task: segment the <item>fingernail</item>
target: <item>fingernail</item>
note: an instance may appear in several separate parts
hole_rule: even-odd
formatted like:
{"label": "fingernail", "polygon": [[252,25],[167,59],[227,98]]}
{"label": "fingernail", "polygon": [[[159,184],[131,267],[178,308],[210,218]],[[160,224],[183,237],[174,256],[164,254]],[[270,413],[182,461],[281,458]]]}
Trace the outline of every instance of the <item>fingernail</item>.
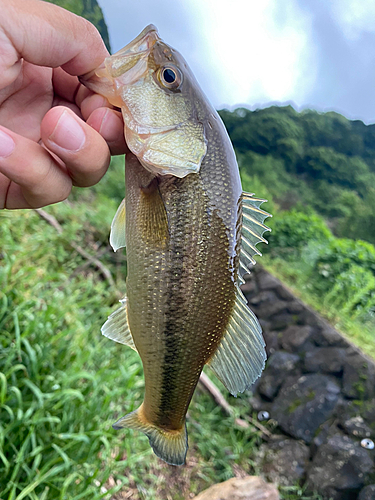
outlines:
{"label": "fingernail", "polygon": [[0,131],[0,157],[6,158],[7,157],[11,155],[14,150],[15,147],[15,143],[12,137],[7,134],[1,130]]}
{"label": "fingernail", "polygon": [[81,126],[78,122],[68,111],[64,111],[60,117],[52,133],[49,137],[49,139],[62,148],[72,151],[77,151],[81,149],[84,144],[86,137],[84,132]]}

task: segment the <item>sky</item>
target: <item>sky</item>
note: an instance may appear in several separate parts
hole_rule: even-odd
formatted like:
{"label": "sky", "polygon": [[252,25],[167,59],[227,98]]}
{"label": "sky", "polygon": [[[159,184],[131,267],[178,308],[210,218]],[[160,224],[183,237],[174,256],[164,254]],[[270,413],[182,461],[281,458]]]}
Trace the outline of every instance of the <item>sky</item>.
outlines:
{"label": "sky", "polygon": [[147,25],[151,23],[157,26],[161,38],[184,56],[205,93],[217,109],[243,106],[254,109],[274,104],[291,104],[297,109],[311,108],[320,111],[336,111],[351,119],[359,119],[367,123],[375,123],[375,0],[99,0],[109,30],[112,52],[119,50],[135,37]]}

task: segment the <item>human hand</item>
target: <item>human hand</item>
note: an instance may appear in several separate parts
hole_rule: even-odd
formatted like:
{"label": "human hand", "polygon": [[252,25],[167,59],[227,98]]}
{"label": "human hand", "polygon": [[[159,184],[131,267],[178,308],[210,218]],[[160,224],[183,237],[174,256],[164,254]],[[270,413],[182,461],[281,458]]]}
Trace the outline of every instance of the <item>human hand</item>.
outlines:
{"label": "human hand", "polygon": [[88,73],[100,65],[108,53],[96,28],[86,20],[52,4],[38,0],[0,0],[0,208],[36,208],[63,200],[68,196],[73,185],[84,187],[97,183],[108,168],[111,153],[118,154],[126,152],[121,115],[111,107],[106,99],[89,91],[79,83],[77,76]]}

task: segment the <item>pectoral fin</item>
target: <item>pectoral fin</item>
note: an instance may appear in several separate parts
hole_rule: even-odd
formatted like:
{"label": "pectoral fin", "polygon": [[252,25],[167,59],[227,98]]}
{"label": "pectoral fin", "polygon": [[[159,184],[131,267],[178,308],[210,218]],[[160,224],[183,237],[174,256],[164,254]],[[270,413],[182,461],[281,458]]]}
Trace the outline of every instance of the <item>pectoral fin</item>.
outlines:
{"label": "pectoral fin", "polygon": [[110,339],[128,346],[135,350],[137,350],[134,343],[128,323],[127,315],[126,302],[126,298],[119,302],[122,303],[121,307],[115,310],[109,317],[102,327],[101,331],[103,335]]}
{"label": "pectoral fin", "polygon": [[166,209],[158,187],[158,181],[156,177],[147,185],[141,188],[141,195],[139,204],[137,217],[140,224],[139,234],[146,245],[150,245],[159,248],[165,248],[169,239],[168,219]]}
{"label": "pectoral fin", "polygon": [[265,225],[264,220],[272,215],[260,208],[260,205],[267,200],[256,198],[247,193],[243,193],[242,200],[242,218],[241,239],[239,279],[240,284],[243,283],[242,275],[249,273],[249,264],[255,265],[256,261],[252,258],[256,255],[261,255],[261,253],[255,246],[260,242],[268,243],[267,241],[263,236],[264,232],[270,231],[270,228]]}
{"label": "pectoral fin", "polygon": [[227,330],[218,348],[208,364],[218,378],[235,397],[238,392],[243,392],[251,386],[260,375],[264,367],[266,358],[265,345],[262,335],[260,324],[254,314],[248,307],[244,296],[238,287],[236,287],[236,301],[228,325]]}
{"label": "pectoral fin", "polygon": [[117,250],[126,246],[125,233],[125,218],[126,214],[125,205],[125,197],[121,203],[115,215],[111,225],[110,239],[110,243],[115,253]]}

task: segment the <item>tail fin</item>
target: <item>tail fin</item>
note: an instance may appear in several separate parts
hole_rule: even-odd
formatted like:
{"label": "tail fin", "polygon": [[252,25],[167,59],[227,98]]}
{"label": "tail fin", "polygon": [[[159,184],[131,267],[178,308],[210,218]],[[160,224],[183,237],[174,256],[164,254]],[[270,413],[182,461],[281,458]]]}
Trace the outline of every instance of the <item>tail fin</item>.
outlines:
{"label": "tail fin", "polygon": [[125,427],[141,431],[148,437],[151,446],[155,454],[170,465],[184,465],[188,446],[186,424],[179,430],[174,430],[168,431],[149,423],[144,416],[143,411],[143,404],[137,410],[123,417],[113,424],[113,428],[117,430]]}

